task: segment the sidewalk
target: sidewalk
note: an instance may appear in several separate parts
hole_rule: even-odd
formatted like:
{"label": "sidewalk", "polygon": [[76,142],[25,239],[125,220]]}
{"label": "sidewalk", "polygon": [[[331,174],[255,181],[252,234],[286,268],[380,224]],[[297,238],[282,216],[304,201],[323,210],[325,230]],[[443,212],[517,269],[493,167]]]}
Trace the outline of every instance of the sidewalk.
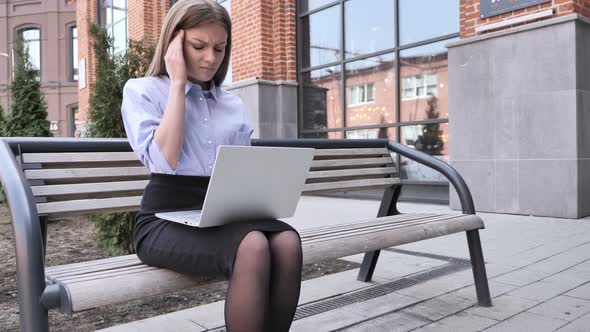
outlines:
{"label": "sidewalk", "polygon": [[[487,229],[480,231],[493,303],[491,308],[477,307],[465,233],[458,234],[402,246],[382,251],[372,283],[356,282],[357,269],[310,280],[303,282],[299,308],[291,331],[509,331],[590,331],[590,217],[578,220],[481,213]],[[374,216],[378,207],[378,201],[307,197],[303,197],[295,217],[286,220],[299,230]],[[223,326],[223,301],[110,328],[102,331],[221,331]],[[447,206],[403,203],[398,205],[402,212],[450,212]],[[361,262],[362,254],[345,258],[357,262]]]}

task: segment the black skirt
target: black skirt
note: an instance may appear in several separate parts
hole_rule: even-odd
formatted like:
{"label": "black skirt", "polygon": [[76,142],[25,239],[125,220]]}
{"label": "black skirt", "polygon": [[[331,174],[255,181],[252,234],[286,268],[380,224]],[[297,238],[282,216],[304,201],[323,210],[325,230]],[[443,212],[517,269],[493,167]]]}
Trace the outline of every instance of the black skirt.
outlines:
{"label": "black skirt", "polygon": [[152,173],[148,184],[144,191],[140,210],[136,217],[134,226],[133,243],[137,255],[142,262],[149,265],[166,268],[177,272],[199,277],[218,277],[223,276],[228,278],[231,274],[237,250],[243,238],[250,232],[256,230],[267,234],[284,231],[296,231],[289,224],[274,219],[232,223],[215,227],[199,228],[168,221],[155,217],[155,213],[159,212],[201,209],[209,181],[209,177],[171,175]]}

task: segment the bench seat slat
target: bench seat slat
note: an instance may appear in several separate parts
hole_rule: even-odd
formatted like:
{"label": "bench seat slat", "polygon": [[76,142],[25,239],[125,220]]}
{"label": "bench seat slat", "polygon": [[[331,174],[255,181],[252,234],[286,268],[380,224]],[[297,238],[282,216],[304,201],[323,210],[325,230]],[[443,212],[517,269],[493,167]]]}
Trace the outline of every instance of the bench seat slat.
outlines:
{"label": "bench seat slat", "polygon": [[[68,301],[62,309],[67,313],[77,312],[97,307],[198,285],[212,280],[188,277],[165,269],[155,268],[149,269],[147,265],[138,265],[130,270],[135,254],[122,257],[104,259],[92,262],[71,264],[47,269],[46,274],[50,282],[60,284],[69,296]],[[409,214],[378,218],[359,223],[351,223],[335,232],[328,228],[323,231],[312,229],[301,231],[312,236],[302,235],[302,239],[304,263],[310,263],[329,258],[337,258],[359,253],[375,250],[473,229],[483,228],[483,221],[476,215],[443,215],[421,214],[417,216]],[[372,231],[359,231],[357,224],[371,223],[375,227],[380,227],[379,222],[388,226]],[[60,271],[68,271],[62,279],[54,273]],[[409,223],[399,224],[400,220],[413,220]],[[444,218],[445,222],[435,222],[436,218]],[[391,219],[396,222],[388,223]],[[108,263],[113,260],[113,264]]]}
{"label": "bench seat slat", "polygon": [[23,153],[23,163],[41,163],[45,164],[56,163],[77,163],[100,162],[138,161],[137,155],[133,152],[76,152],[74,153],[70,152],[68,153]]}
{"label": "bench seat slat", "polygon": [[109,270],[83,274],[66,277],[61,277],[60,282],[72,284],[73,283],[81,282],[100,279],[109,278],[120,275],[131,274],[135,274],[151,270],[159,269],[158,267],[150,266],[143,264],[135,266],[124,268],[119,268],[115,270]]}
{"label": "bench seat slat", "polygon": [[32,186],[32,191],[34,196],[57,196],[61,195],[84,194],[98,193],[111,192],[126,191],[143,190],[146,186],[149,180],[138,180],[134,181],[123,181],[109,182],[87,183],[68,184],[50,185]]}
{"label": "bench seat slat", "polygon": [[82,214],[100,211],[113,211],[117,209],[123,210],[126,209],[135,209],[137,210],[140,204],[142,196],[132,196],[130,197],[102,198],[96,199],[89,199],[66,201],[62,201],[46,203],[41,203],[37,204],[37,210],[39,214],[56,214],[77,213]]}
{"label": "bench seat slat", "polygon": [[144,265],[137,257],[133,257],[133,259],[122,261],[111,262],[93,266],[83,266],[62,271],[53,271],[49,272],[52,277],[59,278],[67,278],[74,277],[80,275],[85,275],[85,274],[111,270],[114,268],[118,269],[138,267]]}
{"label": "bench seat slat", "polygon": [[325,234],[317,234],[313,236],[309,236],[307,239],[307,243],[312,243],[341,238],[383,231],[384,230],[388,230],[399,229],[414,226],[447,221],[455,217],[451,215],[440,215],[427,219],[419,219],[408,221],[384,224],[383,225],[377,224],[368,227],[357,229],[353,229],[341,230],[337,232],[332,232]]}
{"label": "bench seat slat", "polygon": [[413,214],[400,214],[392,216],[388,216],[387,218],[377,218],[363,222],[355,222],[318,227],[300,231],[300,235],[302,238],[311,239],[313,236],[329,234],[331,232],[336,233],[345,230],[350,230],[361,229],[369,227],[379,226],[391,224],[401,224],[411,222],[419,219],[421,220],[425,220],[439,216],[439,214]]}
{"label": "bench seat slat", "polygon": [[27,179],[55,180],[60,179],[72,179],[95,178],[108,177],[106,178],[119,177],[144,176],[149,176],[149,172],[145,167],[142,166],[138,167],[108,167],[86,168],[74,168],[52,169],[37,169],[25,170],[25,175]]}
{"label": "bench seat slat", "polygon": [[89,261],[85,261],[81,262],[55,266],[48,267],[45,269],[46,273],[52,275],[60,273],[66,271],[75,271],[81,268],[85,268],[94,267],[98,269],[105,265],[112,264],[126,264],[130,265],[136,262],[141,263],[141,262],[136,255],[126,255],[122,256],[119,256],[100,259]]}

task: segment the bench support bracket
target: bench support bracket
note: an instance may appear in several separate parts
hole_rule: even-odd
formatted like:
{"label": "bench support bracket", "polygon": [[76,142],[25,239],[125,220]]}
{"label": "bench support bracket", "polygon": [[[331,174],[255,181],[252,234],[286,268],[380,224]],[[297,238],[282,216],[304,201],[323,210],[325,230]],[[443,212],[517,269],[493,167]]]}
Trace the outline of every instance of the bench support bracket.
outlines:
{"label": "bench support bracket", "polygon": [[[400,185],[396,185],[385,189],[381,202],[377,217],[389,216],[399,214],[399,213],[396,207],[396,203],[400,193],[401,189]],[[358,275],[357,280],[365,282],[370,282],[372,278],[379,256],[381,250],[374,251],[365,253],[361,267]]]}
{"label": "bench support bracket", "polygon": [[484,307],[488,307],[492,306],[486,271],[478,229],[475,230],[467,231],[467,237],[469,249],[477,296],[479,305]]}

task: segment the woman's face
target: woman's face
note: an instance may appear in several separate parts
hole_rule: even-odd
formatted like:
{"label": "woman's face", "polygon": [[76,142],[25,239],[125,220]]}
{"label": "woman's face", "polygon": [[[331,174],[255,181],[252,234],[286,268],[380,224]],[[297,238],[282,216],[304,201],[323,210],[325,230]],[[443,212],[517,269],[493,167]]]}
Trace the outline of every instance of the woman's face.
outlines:
{"label": "woman's face", "polygon": [[217,72],[224,58],[228,35],[223,26],[219,23],[207,23],[198,27],[185,30],[183,51],[186,64],[188,79],[194,83],[200,84],[209,82]]}

